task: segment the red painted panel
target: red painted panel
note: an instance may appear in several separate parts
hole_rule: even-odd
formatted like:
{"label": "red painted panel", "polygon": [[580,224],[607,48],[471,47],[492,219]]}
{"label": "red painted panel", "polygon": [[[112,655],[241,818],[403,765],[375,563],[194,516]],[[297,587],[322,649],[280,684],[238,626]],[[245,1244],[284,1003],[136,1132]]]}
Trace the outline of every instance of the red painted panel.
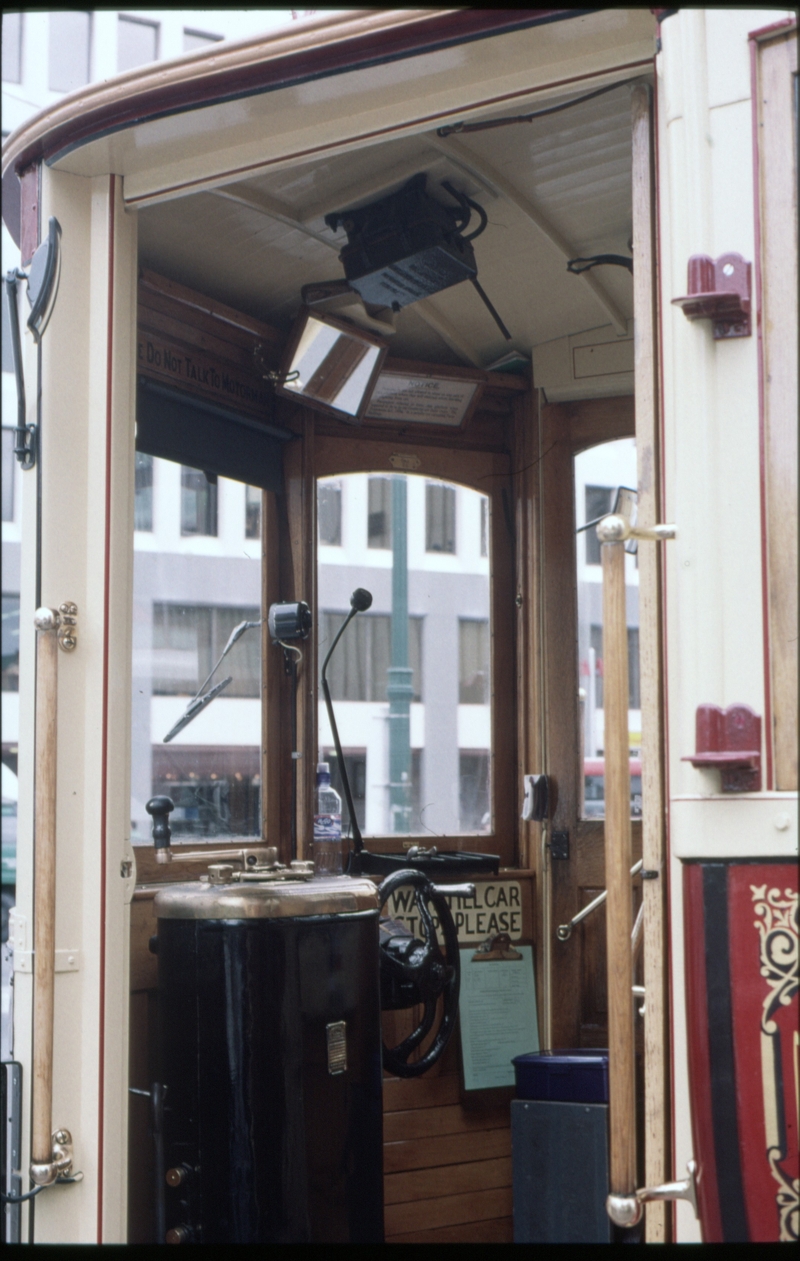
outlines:
{"label": "red painted panel", "polygon": [[724,1242],[719,1199],[711,1095],[711,1071],[708,1032],[708,1010],[705,950],[705,924],[703,894],[703,869],[700,863],[687,863],[683,865],[685,970],[690,1094],[694,1159],[697,1163],[697,1193],[703,1240],[707,1242]]}
{"label": "red painted panel", "polygon": [[797,1066],[798,994],[797,973],[798,943],[798,875],[794,864],[732,864],[729,873],[729,938],[737,1108],[741,1160],[751,1241],[789,1240],[797,1237],[798,1119]]}

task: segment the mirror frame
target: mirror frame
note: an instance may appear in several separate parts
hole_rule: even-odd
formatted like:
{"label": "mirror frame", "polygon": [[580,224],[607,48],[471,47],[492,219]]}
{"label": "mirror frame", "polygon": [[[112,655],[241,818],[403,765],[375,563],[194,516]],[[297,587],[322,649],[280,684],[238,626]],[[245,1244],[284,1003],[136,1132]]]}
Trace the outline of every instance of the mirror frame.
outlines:
{"label": "mirror frame", "polygon": [[[299,404],[336,418],[350,425],[360,425],[371,400],[373,392],[388,352],[388,342],[347,319],[334,317],[304,306],[300,311],[281,361],[279,378],[275,387],[277,392]],[[310,318],[339,331],[369,347],[377,347],[379,351],[359,408],[356,414],[347,413],[331,405],[291,389],[284,382],[291,372],[291,364],[307,324]]]}

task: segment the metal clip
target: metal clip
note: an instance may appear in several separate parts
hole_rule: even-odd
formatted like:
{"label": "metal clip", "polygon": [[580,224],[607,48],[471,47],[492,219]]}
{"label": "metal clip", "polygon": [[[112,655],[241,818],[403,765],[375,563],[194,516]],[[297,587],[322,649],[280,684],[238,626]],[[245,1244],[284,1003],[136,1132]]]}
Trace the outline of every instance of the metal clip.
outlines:
{"label": "metal clip", "polygon": [[633,1195],[610,1194],[606,1200],[607,1215],[617,1227],[630,1228],[638,1224],[643,1214],[643,1205],[647,1202],[684,1200],[690,1203],[697,1219],[696,1177],[697,1165],[693,1159],[687,1163],[687,1175],[685,1179],[667,1183],[654,1187],[638,1189]]}
{"label": "metal clip", "polygon": [[32,1163],[30,1167],[31,1182],[42,1187],[51,1185],[56,1182],[82,1182],[83,1174],[79,1172],[73,1173],[73,1141],[70,1131],[63,1128],[53,1133],[51,1144],[51,1159],[43,1163]]}
{"label": "metal clip", "polygon": [[74,602],[68,601],[59,605],[58,645],[64,652],[71,652],[77,647],[77,606]]}

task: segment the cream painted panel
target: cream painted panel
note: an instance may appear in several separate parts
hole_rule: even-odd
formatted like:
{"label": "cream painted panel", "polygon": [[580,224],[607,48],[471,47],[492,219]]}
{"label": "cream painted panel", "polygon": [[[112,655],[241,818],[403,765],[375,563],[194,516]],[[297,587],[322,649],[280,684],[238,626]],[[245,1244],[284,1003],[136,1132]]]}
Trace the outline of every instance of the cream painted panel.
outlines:
{"label": "cream painted panel", "polygon": [[787,9],[735,9],[728,7],[706,9],[706,23],[709,45],[708,77],[709,105],[713,107],[750,99],[750,55],[748,35],[751,31],[771,25],[793,15],[794,11]]}
{"label": "cream painted panel", "polygon": [[[714,859],[794,857],[798,852],[797,794],[717,795],[671,798],[671,838],[673,856],[683,859]],[[718,772],[702,772],[704,783],[711,793],[718,793]]]}
{"label": "cream painted panel", "polygon": [[749,140],[752,129],[751,101],[748,93],[747,99],[709,111],[709,152],[713,203],[713,225],[711,253],[714,257],[733,251],[741,253],[753,266],[753,293],[755,285],[753,197],[745,195],[752,185],[753,171],[753,151]]}
{"label": "cream painted panel", "polygon": [[[297,86],[154,121],[99,139],[59,158],[59,168],[88,175],[112,169],[126,174],[126,198],[133,201],[191,181],[214,183],[231,177],[225,172],[270,163],[322,146],[357,143],[364,133],[389,128],[419,130],[431,125],[423,120],[440,112],[455,111],[466,118],[470,106],[484,108],[485,102],[586,75],[600,74],[616,65],[645,62],[653,51],[653,19],[646,10],[607,11],[479,41],[404,60],[401,69],[391,65],[336,76],[319,84]],[[332,96],[320,99],[330,84],[335,85]]]}
{"label": "cream painted panel", "polygon": [[[115,215],[114,374],[111,395],[107,394],[109,219],[109,178],[90,181],[45,170],[43,177],[42,215],[56,214],[62,226],[63,262],[58,302],[43,340],[42,367],[43,453],[42,600],[51,606],[72,598],[79,608],[78,647],[72,655],[59,657],[56,946],[82,950],[83,969],[56,978],[54,1122],[73,1131],[76,1166],[84,1173],[84,1182],[42,1195],[36,1209],[36,1242],[97,1242],[99,1174],[99,1083],[103,1078],[103,1241],[124,1243],[126,1222],[128,910],[132,881],[121,878],[121,862],[130,855],[128,817],[130,609],[133,497],[133,365],[136,258],[135,216],[124,214],[117,184]],[[102,836],[104,621],[107,599],[109,620],[105,929],[103,933]],[[109,586],[106,594],[105,508],[107,471],[111,479],[112,528],[109,555]],[[106,452],[107,403],[112,411],[112,451]],[[101,1063],[101,1004],[105,1002],[104,1051]],[[103,999],[100,964],[105,947],[105,994]]]}

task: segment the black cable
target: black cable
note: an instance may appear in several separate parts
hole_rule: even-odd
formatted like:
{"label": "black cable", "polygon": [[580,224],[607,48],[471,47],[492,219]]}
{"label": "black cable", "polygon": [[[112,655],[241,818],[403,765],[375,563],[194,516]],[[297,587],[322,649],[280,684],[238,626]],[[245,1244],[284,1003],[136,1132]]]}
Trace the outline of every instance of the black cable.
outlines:
{"label": "black cable", "polygon": [[438,128],[436,134],[440,137],[446,137],[453,134],[486,130],[519,123],[530,122],[538,118],[559,112],[572,106],[593,99],[623,86],[627,86],[627,81],[623,83],[617,82],[577,98],[524,115],[514,116],[474,123],[457,123]]}
{"label": "black cable", "polygon": [[39,1185],[27,1193],[17,1196],[0,1192],[0,1200],[5,1204],[19,1204],[31,1200],[47,1187],[43,1185]]}

